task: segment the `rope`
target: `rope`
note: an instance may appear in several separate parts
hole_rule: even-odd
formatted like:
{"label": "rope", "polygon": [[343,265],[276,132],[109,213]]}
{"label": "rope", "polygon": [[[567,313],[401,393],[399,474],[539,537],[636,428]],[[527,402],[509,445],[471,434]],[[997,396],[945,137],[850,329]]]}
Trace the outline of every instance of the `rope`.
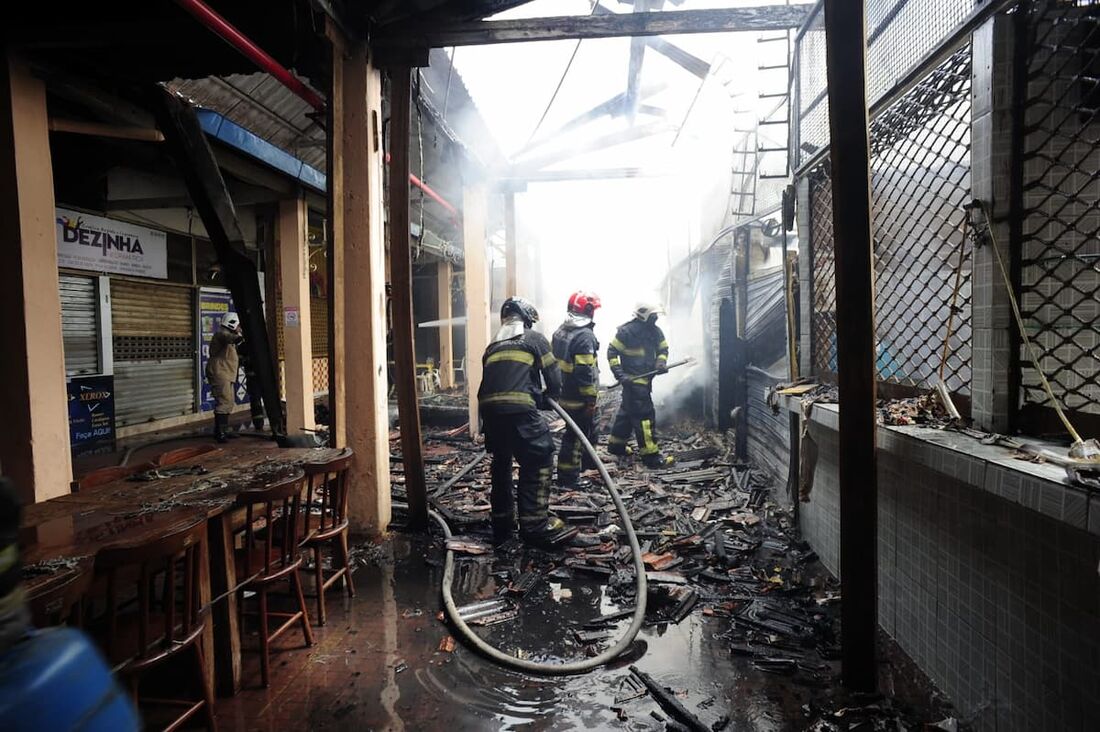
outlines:
{"label": "rope", "polygon": [[1075,443],[1082,443],[1082,439],[1065,414],[1061,405],[1055,396],[1040,363],[1040,357],[1026,331],[1024,323],[1015,295],[1011,279],[1007,268],[1001,255],[991,223],[991,218],[984,202],[977,199],[976,204],[982,212],[992,248],[1004,280],[1012,310],[1022,339],[1027,348],[1033,364],[1040,378],[1043,387],[1054,409]]}

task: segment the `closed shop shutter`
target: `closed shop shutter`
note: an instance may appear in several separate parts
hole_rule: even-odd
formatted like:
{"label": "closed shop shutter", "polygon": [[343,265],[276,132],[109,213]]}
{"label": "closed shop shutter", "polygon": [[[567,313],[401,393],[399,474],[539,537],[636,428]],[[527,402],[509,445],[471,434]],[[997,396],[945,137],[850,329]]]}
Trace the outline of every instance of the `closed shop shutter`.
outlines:
{"label": "closed shop shutter", "polygon": [[194,381],[195,377],[195,354],[193,293],[192,289],[112,279],[112,318],[115,367],[116,419],[118,427],[194,413],[195,409]]}
{"label": "closed shop shutter", "polygon": [[99,338],[96,278],[83,276],[59,274],[65,369],[68,376],[99,373]]}

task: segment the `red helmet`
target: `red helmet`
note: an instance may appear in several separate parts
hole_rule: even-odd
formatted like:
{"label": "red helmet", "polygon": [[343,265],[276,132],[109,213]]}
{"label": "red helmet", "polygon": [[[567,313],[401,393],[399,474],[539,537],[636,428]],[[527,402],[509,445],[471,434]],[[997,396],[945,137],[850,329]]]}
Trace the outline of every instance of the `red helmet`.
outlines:
{"label": "red helmet", "polygon": [[577,291],[570,296],[568,303],[568,311],[586,316],[590,318],[594,316],[595,310],[601,307],[601,302],[599,297],[595,294],[582,291]]}

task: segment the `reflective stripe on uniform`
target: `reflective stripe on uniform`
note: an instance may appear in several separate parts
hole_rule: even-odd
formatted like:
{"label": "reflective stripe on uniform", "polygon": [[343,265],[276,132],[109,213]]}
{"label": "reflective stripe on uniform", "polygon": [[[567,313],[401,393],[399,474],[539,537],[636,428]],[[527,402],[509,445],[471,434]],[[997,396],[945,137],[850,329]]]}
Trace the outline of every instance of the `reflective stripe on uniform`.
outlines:
{"label": "reflective stripe on uniform", "polygon": [[667,340],[666,338],[666,340],[662,340],[658,345],[658,350],[663,349],[667,350],[669,348],[669,344]]}
{"label": "reflective stripe on uniform", "polygon": [[610,435],[608,439],[608,444],[626,444],[628,438],[619,437],[615,435]]}
{"label": "reflective stripe on uniform", "polygon": [[655,454],[660,450],[654,440],[651,420],[642,420],[641,423],[644,440],[644,444],[640,451],[642,455]]}
{"label": "reflective stripe on uniform", "polygon": [[556,359],[553,353],[549,351],[541,357],[541,362],[543,367],[548,367],[555,363]]}
{"label": "reflective stripe on uniform", "polygon": [[530,366],[534,366],[534,355],[526,351],[518,350],[503,350],[492,353],[488,356],[485,363],[488,364],[505,361],[509,361],[518,362]]}
{"label": "reflective stripe on uniform", "polygon": [[596,365],[596,354],[576,354],[574,357],[574,362],[578,365]]}
{"label": "reflective stripe on uniform", "polygon": [[633,348],[627,348],[617,337],[611,340],[611,346],[626,356],[641,357],[645,355],[645,347]]}
{"label": "reflective stripe on uniform", "polygon": [[651,377],[637,377],[631,379],[632,383],[639,385],[646,385],[650,384]]}
{"label": "reflective stripe on uniform", "polygon": [[609,358],[609,365],[613,366],[617,366],[621,365],[621,360],[618,356]]}
{"label": "reflective stripe on uniform", "polygon": [[502,392],[481,397],[479,400],[481,404],[518,404],[531,406],[535,406],[535,401],[532,395],[522,392]]}
{"label": "reflective stripe on uniform", "polygon": [[573,364],[563,361],[559,359],[557,362],[560,370],[564,373],[573,373],[574,369]]}
{"label": "reflective stripe on uniform", "polygon": [[597,389],[595,385],[587,385],[578,387],[579,394],[590,396],[598,396]]}
{"label": "reflective stripe on uniform", "polygon": [[562,399],[561,398],[558,402],[561,407],[565,409],[579,410],[585,407],[585,403],[582,401],[577,401]]}

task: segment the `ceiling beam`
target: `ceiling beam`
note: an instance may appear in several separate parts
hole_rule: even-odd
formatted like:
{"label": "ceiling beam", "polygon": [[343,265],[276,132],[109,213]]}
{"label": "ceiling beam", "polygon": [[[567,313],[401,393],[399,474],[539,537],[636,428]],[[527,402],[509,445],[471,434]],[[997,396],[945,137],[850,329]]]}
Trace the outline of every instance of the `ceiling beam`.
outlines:
{"label": "ceiling beam", "polygon": [[676,130],[676,127],[663,122],[655,122],[645,125],[617,130],[571,146],[565,149],[552,151],[530,159],[517,161],[513,170],[514,177],[528,177],[548,166],[576,157],[585,153],[600,150]]}
{"label": "ceiling beam", "polygon": [[375,45],[378,50],[478,45],[571,39],[648,36],[724,32],[781,30],[801,26],[811,6],[807,5],[767,6],[600,15],[560,16],[509,20],[466,22],[431,27],[422,25],[396,27],[375,39]]}

